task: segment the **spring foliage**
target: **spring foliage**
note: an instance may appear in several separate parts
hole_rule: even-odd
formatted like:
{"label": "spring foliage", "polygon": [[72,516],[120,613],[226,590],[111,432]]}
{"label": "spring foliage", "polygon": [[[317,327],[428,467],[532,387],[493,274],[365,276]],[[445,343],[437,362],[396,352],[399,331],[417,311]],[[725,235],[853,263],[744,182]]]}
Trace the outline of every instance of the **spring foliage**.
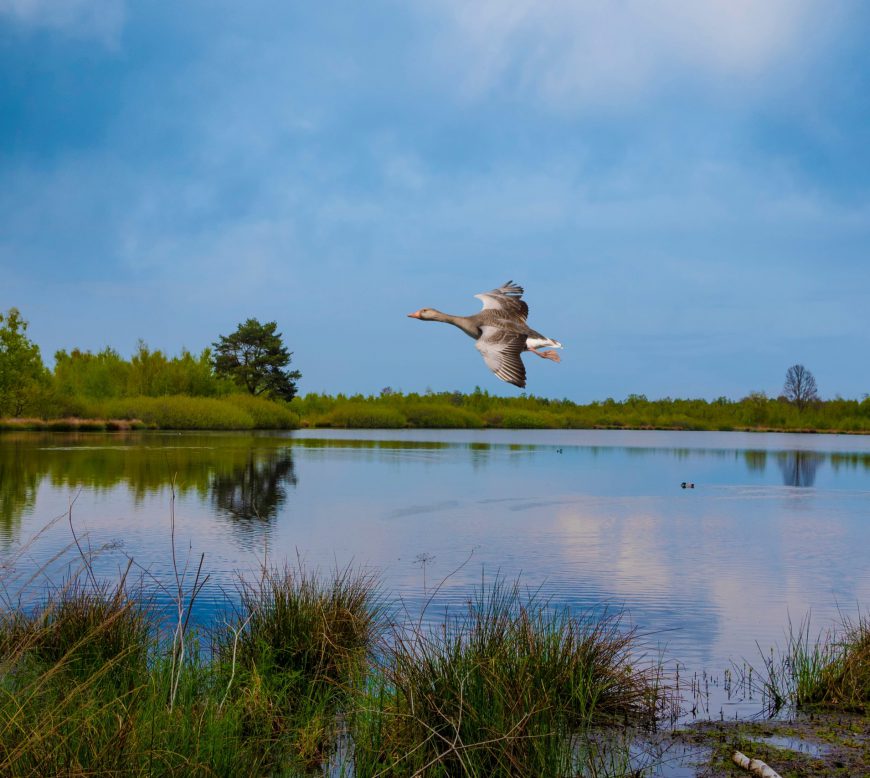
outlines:
{"label": "spring foliage", "polygon": [[[274,321],[263,324],[250,318],[229,336],[221,336],[212,349],[170,356],[140,341],[129,360],[110,347],[97,352],[74,349],[57,351],[53,371],[45,370],[38,347],[26,337],[27,323],[15,308],[0,316],[0,420],[0,427],[45,426],[85,429],[80,419],[90,419],[102,429],[120,425],[180,429],[230,429],[314,427],[370,428],[469,428],[492,427],[520,429],[599,428],[698,430],[754,430],[870,432],[870,398],[820,400],[813,374],[801,365],[789,367],[783,394],[777,398],[755,391],[738,400],[720,397],[713,400],[671,398],[649,399],[642,393],[583,404],[528,395],[501,397],[477,388],[472,393],[450,392],[403,393],[386,386],[378,395],[312,394],[295,396],[300,372],[287,370],[291,358]],[[22,422],[9,422],[9,417],[36,417]]]}
{"label": "spring foliage", "polygon": [[237,330],[229,336],[221,336],[214,344],[213,366],[217,375],[228,379],[251,395],[278,398],[289,401],[296,395],[296,381],[302,376],[298,370],[291,371],[283,369],[291,362],[292,353],[284,346],[281,333],[276,332],[277,326],[276,322],[261,323],[255,319],[249,319],[238,326]]}
{"label": "spring foliage", "polygon": [[27,338],[26,332],[28,325],[16,308],[11,308],[5,315],[0,312],[0,416],[18,416],[39,400],[47,383],[48,377],[42,362],[39,347]]}

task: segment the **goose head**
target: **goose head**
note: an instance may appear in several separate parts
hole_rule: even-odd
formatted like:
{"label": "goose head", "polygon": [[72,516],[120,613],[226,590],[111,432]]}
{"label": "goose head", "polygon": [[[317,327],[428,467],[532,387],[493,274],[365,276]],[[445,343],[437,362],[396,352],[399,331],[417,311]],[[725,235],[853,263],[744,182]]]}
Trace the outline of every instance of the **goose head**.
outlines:
{"label": "goose head", "polygon": [[423,308],[415,312],[408,314],[408,317],[423,320],[439,320],[440,312],[433,309]]}

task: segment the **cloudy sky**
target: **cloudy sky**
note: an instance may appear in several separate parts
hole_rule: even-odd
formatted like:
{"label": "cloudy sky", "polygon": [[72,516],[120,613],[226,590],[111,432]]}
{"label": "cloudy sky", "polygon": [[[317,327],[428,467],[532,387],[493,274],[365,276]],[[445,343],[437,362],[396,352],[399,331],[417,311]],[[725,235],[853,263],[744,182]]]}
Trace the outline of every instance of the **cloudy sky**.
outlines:
{"label": "cloudy sky", "polygon": [[468,314],[480,305],[472,296],[511,278],[526,286],[531,325],[566,344],[560,366],[529,356],[529,392],[581,401],[626,395],[740,397],[753,389],[779,393],[786,367],[800,361],[815,373],[822,395],[862,396],[870,387],[870,8],[859,1],[551,0],[373,0],[363,3],[77,0],[0,0],[0,309],[18,306],[48,361],[56,349],[113,347],[129,355],[139,338],[171,353],[202,348],[249,316],[277,321],[303,375],[301,391],[470,390],[476,385],[506,394],[517,393],[488,372],[470,340],[454,329],[404,317],[423,305]]}

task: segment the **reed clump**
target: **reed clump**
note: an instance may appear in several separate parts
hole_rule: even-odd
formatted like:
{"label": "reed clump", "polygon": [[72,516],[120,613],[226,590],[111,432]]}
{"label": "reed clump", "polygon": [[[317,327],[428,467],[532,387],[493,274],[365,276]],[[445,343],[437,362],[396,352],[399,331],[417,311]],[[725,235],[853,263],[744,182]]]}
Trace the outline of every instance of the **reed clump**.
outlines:
{"label": "reed clump", "polygon": [[112,585],[105,583],[89,584],[77,576],[62,586],[59,592],[51,593],[45,605],[23,624],[22,648],[39,664],[84,677],[111,667],[111,674],[135,675],[144,669],[153,627],[150,616],[142,597],[128,591],[124,584]]}
{"label": "reed clump", "polygon": [[445,622],[441,631],[405,630],[393,635],[379,674],[369,685],[353,718],[354,759],[358,775],[504,776],[573,774],[594,755],[584,738],[594,725],[653,722],[665,699],[656,665],[643,669],[636,663],[637,635],[621,629],[620,616],[580,617],[550,608],[533,597],[522,598],[518,585],[498,581],[478,591],[465,616]]}
{"label": "reed clump", "polygon": [[111,586],[77,574],[49,593],[44,603],[28,608],[5,609],[0,618],[0,775],[51,775],[93,772],[98,766],[118,768],[112,737],[122,737],[142,685],[148,681],[148,655],[152,647],[153,623],[140,593],[129,591],[124,579]]}
{"label": "reed clump", "polygon": [[[247,430],[252,429],[296,429],[299,425],[299,417],[283,402],[240,394],[218,398],[171,395],[157,397],[139,396],[110,399],[92,403],[88,415],[105,418],[137,420],[139,424],[149,428],[169,429]],[[83,429],[81,421],[78,428]]]}
{"label": "reed clump", "polygon": [[566,426],[564,420],[550,412],[530,409],[512,409],[508,408],[487,413],[486,420],[489,426],[510,429],[538,429],[557,428]]}
{"label": "reed clump", "polygon": [[[145,592],[122,582],[112,586],[96,581],[87,565],[82,573],[55,588],[37,608],[7,607],[0,614],[0,775],[137,774],[220,775],[304,775],[323,763],[338,737],[340,714],[347,708],[348,693],[367,666],[382,622],[380,592],[373,577],[348,568],[326,578],[299,569],[264,572],[259,582],[242,587],[239,608],[223,629],[213,629],[212,651],[203,656],[201,636],[182,629],[173,636],[156,619]],[[179,610],[186,625],[191,601]],[[195,597],[198,590],[195,584],[185,596]]]}
{"label": "reed clump", "polygon": [[239,709],[243,733],[268,744],[271,750],[291,747],[297,759],[310,766],[322,763],[337,738],[339,713],[346,708],[350,689],[364,673],[381,631],[382,603],[375,577],[347,567],[326,578],[301,566],[264,570],[256,582],[241,582],[239,593],[240,605],[225,629],[216,633],[214,654],[226,678],[228,700]]}
{"label": "reed clump", "polygon": [[307,686],[311,684],[337,688],[358,671],[378,637],[381,628],[379,618],[383,607],[379,599],[377,582],[372,576],[349,568],[335,571],[331,577],[325,578],[300,566],[265,570],[255,583],[243,582],[240,587],[240,606],[232,628],[218,640],[218,655],[227,660],[234,650],[239,667],[268,669],[296,678]]}
{"label": "reed clump", "polygon": [[809,618],[804,619],[797,627],[789,623],[784,650],[772,649],[764,659],[763,671],[760,675],[762,690],[772,708],[777,709],[788,704],[803,708],[815,706],[861,712],[870,712],[870,618],[860,614],[854,621],[845,616],[840,627],[812,637]]}

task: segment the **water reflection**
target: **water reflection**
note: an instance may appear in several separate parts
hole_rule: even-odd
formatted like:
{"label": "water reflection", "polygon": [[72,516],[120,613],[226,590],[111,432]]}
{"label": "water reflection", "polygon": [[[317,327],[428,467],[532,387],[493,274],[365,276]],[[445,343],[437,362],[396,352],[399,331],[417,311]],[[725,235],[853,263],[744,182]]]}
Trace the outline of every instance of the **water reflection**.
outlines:
{"label": "water reflection", "polygon": [[268,521],[274,518],[287,498],[287,486],[296,486],[297,482],[292,454],[288,447],[277,451],[249,453],[247,462],[229,472],[216,474],[211,484],[211,498],[214,505],[222,512],[237,520],[249,520]]}
{"label": "water reflection", "polygon": [[8,541],[19,524],[22,513],[32,508],[35,502],[37,488],[41,479],[40,473],[28,467],[24,452],[30,448],[9,434],[5,441],[0,438],[0,537]]}
{"label": "water reflection", "polygon": [[748,471],[762,473],[765,471],[767,462],[767,452],[762,450],[748,450],[743,453],[746,466]]}
{"label": "water reflection", "polygon": [[[548,478],[558,471],[570,475],[572,490],[581,494],[654,495],[670,489],[682,480],[704,483],[731,484],[773,482],[777,471],[767,472],[768,460],[775,460],[785,485],[807,488],[815,485],[821,463],[830,462],[824,479],[844,484],[870,469],[870,453],[863,451],[785,450],[764,445],[770,442],[752,438],[753,449],[732,447],[728,433],[673,437],[625,438],[620,432],[611,434],[612,445],[600,445],[600,436],[581,444],[593,433],[551,433],[519,431],[501,436],[486,433],[491,440],[474,439],[485,432],[467,433],[463,440],[458,431],[331,431],[293,435],[204,433],[0,433],[0,538],[8,542],[17,537],[22,517],[38,509],[37,498],[41,487],[48,493],[87,491],[99,495],[126,486],[134,505],[146,505],[173,482],[176,493],[210,507],[211,514],[238,521],[271,523],[280,514],[298,480],[293,457],[319,462],[402,467],[405,474],[418,463],[449,465],[470,464],[475,483],[483,484],[504,466],[542,467]],[[395,473],[379,469],[373,478],[389,485]],[[393,488],[382,489],[374,499],[388,499]],[[666,438],[674,443],[690,440],[693,445],[659,445]],[[567,434],[578,437],[573,446]],[[408,506],[390,506],[400,511]]]}
{"label": "water reflection", "polygon": [[825,457],[817,452],[807,451],[790,451],[777,453],[777,462],[782,474],[783,484],[787,486],[800,487],[812,487],[815,483],[818,469]]}
{"label": "water reflection", "polygon": [[134,505],[143,505],[157,494],[172,488],[179,497],[191,496],[203,503],[208,499],[218,514],[240,521],[255,519],[268,523],[277,516],[297,480],[290,442],[286,437],[185,435],[106,435],[13,433],[0,437],[0,538],[7,542],[15,539],[22,517],[34,509],[38,492],[43,484],[70,494],[83,490],[103,495],[120,486],[128,488]]}

